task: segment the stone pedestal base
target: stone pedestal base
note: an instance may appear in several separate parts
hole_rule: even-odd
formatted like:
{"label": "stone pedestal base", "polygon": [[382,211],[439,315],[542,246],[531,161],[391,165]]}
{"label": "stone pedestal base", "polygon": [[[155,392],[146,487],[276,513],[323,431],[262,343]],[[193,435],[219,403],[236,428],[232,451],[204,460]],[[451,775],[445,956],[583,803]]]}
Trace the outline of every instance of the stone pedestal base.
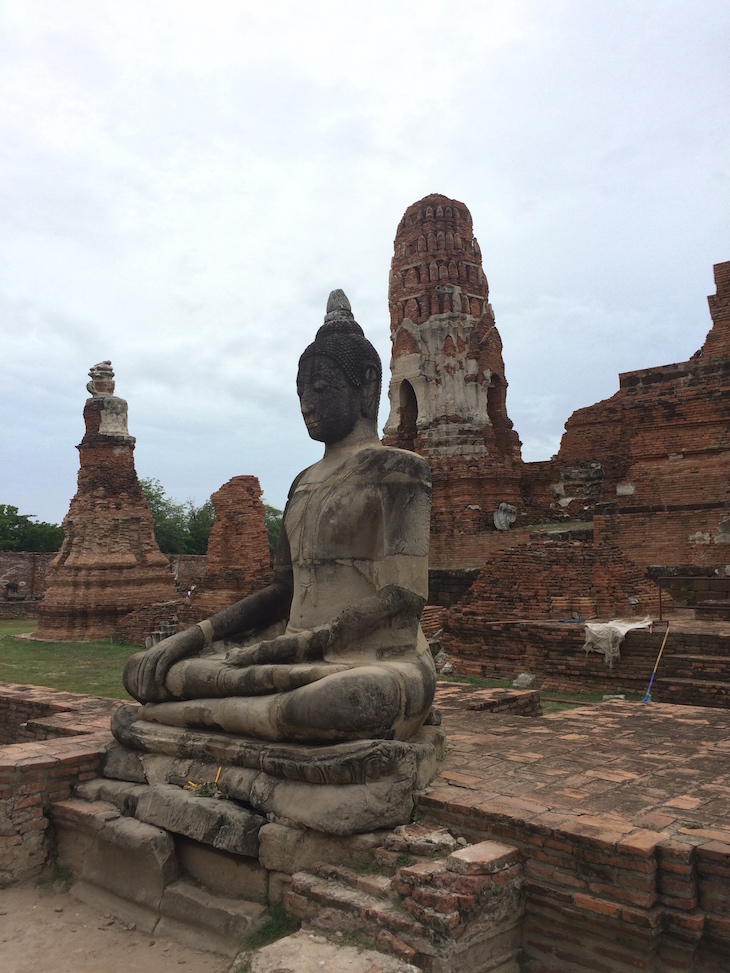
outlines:
{"label": "stone pedestal base", "polygon": [[370,740],[327,746],[271,743],[214,732],[174,728],[138,719],[138,707],[122,707],[113,715],[112,726],[117,743],[107,751],[103,770],[105,777],[147,785],[202,783],[218,780],[220,791],[271,821],[308,828],[335,835],[351,835],[408,823],[413,812],[414,794],[424,789],[436,773],[445,738],[440,727],[426,726],[408,742]]}

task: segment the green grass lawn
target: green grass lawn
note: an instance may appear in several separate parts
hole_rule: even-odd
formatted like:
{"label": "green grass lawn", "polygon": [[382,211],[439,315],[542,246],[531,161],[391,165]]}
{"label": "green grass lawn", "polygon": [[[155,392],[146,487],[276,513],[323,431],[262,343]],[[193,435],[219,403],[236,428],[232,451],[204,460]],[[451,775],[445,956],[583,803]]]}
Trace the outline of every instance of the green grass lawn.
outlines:
{"label": "green grass lawn", "polygon": [[89,642],[44,642],[14,638],[18,634],[35,631],[36,619],[0,620],[0,680],[23,685],[36,685],[74,692],[114,698],[129,699],[121,680],[124,663],[137,649],[133,646],[108,640]]}
{"label": "green grass lawn", "polygon": [[[43,642],[16,639],[12,636],[36,630],[36,619],[21,620],[0,620],[0,681],[43,686],[68,691],[122,699],[130,699],[122,684],[122,671],[125,662],[138,648],[109,640],[90,642]],[[571,693],[545,690],[541,697],[557,697],[570,703],[542,701],[543,713],[572,708],[571,703],[601,702],[603,693]],[[467,683],[486,688],[511,688],[512,680],[495,681],[478,677],[439,677],[439,681]],[[642,693],[625,692],[627,700],[641,700]]]}

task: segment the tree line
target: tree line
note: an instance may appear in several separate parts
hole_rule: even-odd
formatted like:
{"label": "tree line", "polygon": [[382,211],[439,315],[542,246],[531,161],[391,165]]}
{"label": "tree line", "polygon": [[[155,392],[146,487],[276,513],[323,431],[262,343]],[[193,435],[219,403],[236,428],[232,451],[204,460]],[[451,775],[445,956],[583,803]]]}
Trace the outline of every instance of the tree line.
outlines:
{"label": "tree line", "polygon": [[[159,480],[152,478],[144,478],[139,481],[153,517],[155,538],[162,552],[166,554],[183,554],[206,555],[208,538],[215,519],[213,504],[210,498],[198,507],[192,500],[180,502],[169,497]],[[17,507],[0,504],[0,550],[34,552],[56,552],[63,542],[63,530],[61,526],[38,521],[34,515],[19,514]],[[281,524],[282,511],[265,503],[265,522],[272,556],[275,551]]]}

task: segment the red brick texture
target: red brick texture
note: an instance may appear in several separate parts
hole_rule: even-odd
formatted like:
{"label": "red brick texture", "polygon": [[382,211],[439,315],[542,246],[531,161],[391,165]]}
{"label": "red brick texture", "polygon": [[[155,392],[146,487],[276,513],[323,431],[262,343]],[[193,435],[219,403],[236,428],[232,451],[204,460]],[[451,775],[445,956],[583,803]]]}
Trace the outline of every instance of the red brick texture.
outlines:
{"label": "red brick texture", "polygon": [[610,398],[576,412],[569,418],[557,458],[548,464],[525,464],[521,486],[526,505],[533,517],[544,503],[556,508],[556,483],[564,499],[563,512],[572,516],[595,510],[598,502],[612,502],[621,516],[613,538],[640,566],[725,563],[730,540],[730,289],[730,262],[714,266],[717,293],[708,299],[714,324],[701,350],[689,361],[620,374],[620,390]]}
{"label": "red brick texture", "polygon": [[0,687],[0,880],[15,880],[39,872],[50,850],[45,834],[49,823],[44,811],[50,803],[67,799],[76,783],[98,776],[101,750],[112,739],[108,728],[110,712],[122,702],[59,692],[38,687],[16,686],[4,683]]}
{"label": "red brick texture", "polygon": [[272,577],[272,571],[261,486],[254,476],[237,476],[230,480],[211,496],[215,511],[215,521],[209,537],[204,581],[197,587],[189,603],[181,608],[181,616],[190,621],[197,621],[210,615],[268,584]]}
{"label": "red brick texture", "polygon": [[433,534],[477,534],[492,529],[492,515],[500,502],[515,502],[519,496],[520,443],[506,412],[506,382],[500,335],[495,326],[479,245],[474,235],[471,215],[464,203],[433,193],[408,208],[399,224],[395,238],[389,289],[394,384],[389,392],[400,399],[393,403],[384,443],[417,451],[430,461],[433,481],[432,528]]}

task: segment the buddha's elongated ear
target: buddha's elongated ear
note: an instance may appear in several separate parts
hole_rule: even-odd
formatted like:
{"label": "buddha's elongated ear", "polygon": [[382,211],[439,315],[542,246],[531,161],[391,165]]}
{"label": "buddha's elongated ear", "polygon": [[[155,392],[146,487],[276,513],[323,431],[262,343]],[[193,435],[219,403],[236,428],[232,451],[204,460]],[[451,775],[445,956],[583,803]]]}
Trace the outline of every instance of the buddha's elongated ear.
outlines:
{"label": "buddha's elongated ear", "polygon": [[377,419],[379,403],[381,382],[379,373],[375,366],[371,365],[367,365],[364,370],[363,383],[361,389],[361,412],[363,417]]}

